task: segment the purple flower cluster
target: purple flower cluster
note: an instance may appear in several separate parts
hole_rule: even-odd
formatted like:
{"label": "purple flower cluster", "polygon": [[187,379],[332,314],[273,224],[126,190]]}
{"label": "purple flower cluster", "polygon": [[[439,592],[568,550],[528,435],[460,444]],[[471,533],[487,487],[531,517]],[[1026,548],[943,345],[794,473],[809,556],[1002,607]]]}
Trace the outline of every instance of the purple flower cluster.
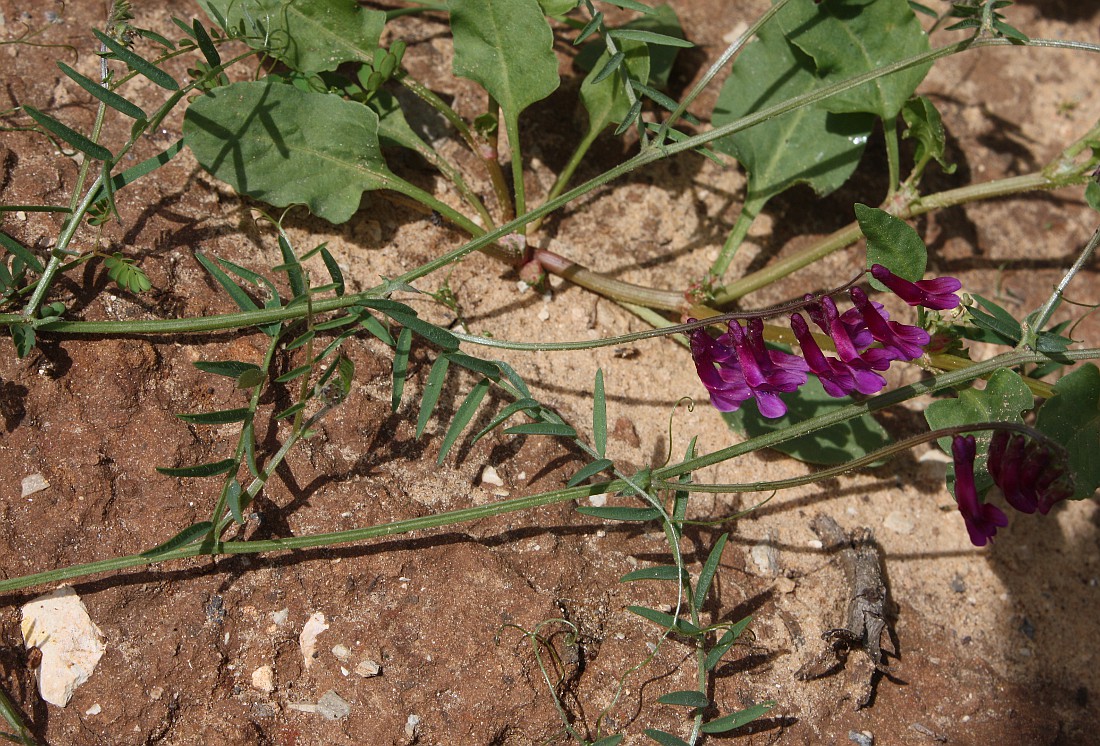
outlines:
{"label": "purple flower cluster", "polygon": [[[998,429],[991,438],[987,467],[990,475],[1010,506],[1020,512],[1030,514],[1037,511],[1045,516],[1056,503],[1074,496],[1074,482],[1065,452],[1052,444]],[[952,450],[955,472],[955,498],[973,544],[980,547],[991,541],[999,528],[1007,526],[1008,518],[1002,510],[991,504],[981,502],[977,493],[974,471],[977,444],[973,435],[953,437]]]}
{"label": "purple flower cluster", "polygon": [[[863,290],[855,286],[848,291],[854,307],[841,313],[831,297],[806,296],[804,307],[811,320],[833,343],[838,357],[826,356],[816,341],[806,320],[797,312],[790,315],[791,328],[801,348],[803,357],[767,348],[763,338],[763,321],[758,317],[750,318],[743,327],[738,320],[730,320],[727,333],[714,338],[701,328],[690,332],[691,351],[700,379],[709,392],[712,404],[721,411],[736,411],[747,399],[754,398],[763,417],[781,418],[788,410],[778,394],[793,392],[808,381],[808,373],[817,376],[829,396],[842,397],[856,392],[869,395],[881,391],[887,382],[880,372],[888,369],[893,360],[909,361],[920,357],[931,338],[925,330],[891,320],[882,305],[871,301]],[[892,274],[887,268],[875,264],[870,274],[908,303],[942,311],[958,305],[959,280],[949,277],[911,282]]]}

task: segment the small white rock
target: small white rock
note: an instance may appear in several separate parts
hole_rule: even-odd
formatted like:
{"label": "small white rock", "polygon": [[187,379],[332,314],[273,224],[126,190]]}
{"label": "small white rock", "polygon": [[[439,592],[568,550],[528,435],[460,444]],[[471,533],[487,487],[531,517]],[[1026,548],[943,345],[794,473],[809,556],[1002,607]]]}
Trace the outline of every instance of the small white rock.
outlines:
{"label": "small white rock", "polygon": [[408,715],[404,731],[407,738],[412,739],[416,737],[417,730],[421,719],[418,715]]}
{"label": "small white rock", "polygon": [[275,690],[274,673],[272,667],[267,664],[256,669],[251,676],[251,684],[253,688],[266,693],[271,693]]}
{"label": "small white rock", "polygon": [[349,716],[351,709],[349,703],[333,690],[329,690],[323,694],[317,703],[315,711],[327,720],[339,720]]}
{"label": "small white rock", "polygon": [[486,465],[482,471],[480,480],[482,484],[488,484],[497,487],[504,487],[504,482],[494,467],[490,465]]}
{"label": "small white rock", "polygon": [[299,637],[299,642],[305,669],[310,668],[316,655],[317,637],[330,627],[325,623],[325,615],[321,612],[314,612],[306,622]]}
{"label": "small white rock", "polygon": [[606,493],[600,493],[589,496],[588,501],[594,507],[603,507],[607,504],[608,494]]}
{"label": "small white rock", "polygon": [[22,479],[21,497],[25,498],[36,493],[49,488],[49,483],[43,474],[37,472]]}
{"label": "small white rock", "polygon": [[275,612],[272,612],[271,617],[273,623],[277,625],[281,625],[285,624],[289,616],[289,608],[284,608]]}
{"label": "small white rock", "polygon": [[381,673],[381,668],[378,663],[370,659],[364,659],[355,667],[355,673],[361,677],[365,678],[369,678],[377,676]]}
{"label": "small white rock", "polygon": [[103,634],[90,618],[86,608],[72,587],[65,586],[37,598],[22,607],[21,631],[27,648],[37,647],[43,656],[37,674],[40,695],[46,702],[61,707],[66,706],[76,689],[89,679],[106,649]]}
{"label": "small white rock", "polygon": [[549,320],[550,316],[549,308],[545,307],[538,313],[537,317],[539,320],[544,322]]}
{"label": "small white rock", "polygon": [[899,534],[907,535],[912,533],[915,527],[915,523],[909,515],[902,511],[891,511],[885,518],[883,523],[884,527]]}
{"label": "small white rock", "polygon": [[85,711],[85,715],[92,716],[98,715],[102,712],[102,708],[99,703],[95,703]]}
{"label": "small white rock", "polygon": [[342,662],[346,662],[351,656],[351,652],[349,648],[342,644],[336,644],[331,650],[332,654],[339,660]]}

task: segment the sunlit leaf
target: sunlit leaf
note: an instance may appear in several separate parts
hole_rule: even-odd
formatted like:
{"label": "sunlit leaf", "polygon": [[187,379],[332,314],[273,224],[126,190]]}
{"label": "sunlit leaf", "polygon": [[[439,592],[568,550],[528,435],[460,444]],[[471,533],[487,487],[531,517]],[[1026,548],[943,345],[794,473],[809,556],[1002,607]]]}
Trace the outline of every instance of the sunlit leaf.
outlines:
{"label": "sunlit leaf", "polygon": [[[869,269],[874,264],[881,264],[894,274],[912,282],[923,279],[927,263],[927,249],[919,234],[907,223],[883,210],[856,203],[854,209],[861,230],[867,239],[866,265]],[[871,279],[869,283],[879,291],[889,290],[877,280]]]}
{"label": "sunlit leaf", "polygon": [[1061,378],[1054,386],[1055,395],[1039,408],[1036,426],[1039,430],[1064,446],[1068,450],[1070,465],[1076,479],[1075,498],[1090,497],[1100,485],[1100,381],[1100,371],[1095,364],[1087,363]]}

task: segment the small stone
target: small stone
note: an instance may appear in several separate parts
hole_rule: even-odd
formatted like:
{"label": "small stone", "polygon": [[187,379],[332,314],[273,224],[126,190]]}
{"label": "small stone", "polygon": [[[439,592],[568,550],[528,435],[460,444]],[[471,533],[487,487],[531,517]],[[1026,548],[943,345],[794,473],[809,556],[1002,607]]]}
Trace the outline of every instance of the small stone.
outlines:
{"label": "small stone", "polygon": [[545,307],[538,313],[537,317],[539,320],[544,322],[549,320],[550,316],[549,308]]}
{"label": "small stone", "polygon": [[273,692],[275,688],[274,675],[273,668],[267,664],[256,669],[251,676],[251,684],[254,689],[267,693]]}
{"label": "small stone", "polygon": [[762,575],[774,576],[779,573],[779,567],[778,552],[771,540],[756,544],[750,551],[750,555],[757,566]]}
{"label": "small stone", "polygon": [[351,656],[351,652],[349,648],[342,644],[336,644],[331,650],[332,654],[339,660],[342,662],[346,662]]}
{"label": "small stone", "polygon": [[89,716],[94,716],[99,714],[102,712],[102,708],[99,703],[95,703],[85,711],[85,714]]}
{"label": "small stone", "polygon": [[65,586],[36,598],[22,607],[21,629],[27,649],[37,648],[42,655],[37,671],[38,688],[44,701],[62,708],[67,705],[75,690],[89,679],[106,649],[103,634],[91,619],[84,604],[71,586]]}
{"label": "small stone", "polygon": [[373,660],[369,659],[364,659],[355,667],[355,673],[361,677],[365,678],[369,678],[377,676],[381,674],[381,668],[379,664]]}
{"label": "small stone", "polygon": [[966,586],[964,580],[960,575],[956,574],[950,581],[950,589],[957,593],[964,593],[966,590]]}
{"label": "small stone", "polygon": [[317,653],[316,648],[318,636],[330,627],[325,621],[324,613],[315,612],[307,620],[299,637],[299,643],[305,668],[310,668]]}
{"label": "small stone", "polygon": [[25,498],[36,493],[49,488],[49,483],[43,474],[37,473],[23,478],[22,482],[21,497]]}
{"label": "small stone", "polygon": [[272,612],[271,617],[273,623],[281,626],[287,622],[289,615],[289,608],[284,608],[275,612]]}
{"label": "small stone", "polygon": [[418,728],[421,718],[417,715],[409,715],[407,719],[404,731],[407,738],[414,739],[416,736]]}
{"label": "small stone", "polygon": [[874,736],[868,731],[864,731],[858,732],[849,730],[848,739],[860,746],[873,746],[874,742]]}
{"label": "small stone", "polygon": [[504,482],[494,467],[490,465],[486,465],[482,471],[480,479],[481,483],[491,485],[497,487],[504,487]]}
{"label": "small stone", "polygon": [[783,575],[782,577],[778,578],[775,584],[775,589],[784,594],[789,594],[795,591],[797,587],[797,585],[794,580]]}
{"label": "small stone", "polygon": [[588,501],[594,507],[603,507],[607,504],[608,494],[606,493],[600,493],[589,496]]}
{"label": "small stone", "polygon": [[883,523],[884,527],[899,534],[907,535],[912,533],[915,527],[913,520],[908,514],[902,511],[891,511],[885,518]]}
{"label": "small stone", "polygon": [[348,717],[351,711],[349,703],[333,690],[329,690],[323,694],[316,704],[316,712],[327,720],[339,720]]}

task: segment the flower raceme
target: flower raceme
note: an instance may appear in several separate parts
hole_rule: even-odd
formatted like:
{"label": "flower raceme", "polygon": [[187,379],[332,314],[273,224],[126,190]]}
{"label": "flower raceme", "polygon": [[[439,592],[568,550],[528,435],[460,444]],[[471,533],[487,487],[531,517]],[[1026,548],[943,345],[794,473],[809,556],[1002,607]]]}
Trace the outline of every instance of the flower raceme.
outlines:
{"label": "flower raceme", "polygon": [[[1056,503],[1074,496],[1074,481],[1065,452],[1054,444],[998,429],[993,435],[989,446],[987,467],[990,475],[1009,505],[1020,512],[1047,514]],[[951,440],[955,472],[955,498],[973,544],[980,547],[991,541],[998,528],[1008,525],[1008,517],[997,506],[981,502],[977,493],[974,470],[976,454],[976,441],[973,435],[957,435]]]}
{"label": "flower raceme", "polygon": [[[812,322],[832,341],[838,357],[826,356],[816,341],[806,320],[798,313],[791,314],[790,325],[802,351],[802,357],[766,347],[763,337],[763,320],[759,317],[750,318],[743,327],[738,320],[730,320],[727,332],[714,339],[702,328],[690,332],[691,351],[700,379],[709,392],[712,404],[721,411],[736,411],[747,399],[754,399],[762,416],[775,419],[788,411],[779,394],[793,392],[806,383],[808,374],[816,375],[829,396],[842,397],[856,392],[867,395],[881,391],[887,382],[879,372],[887,370],[893,361],[909,361],[920,357],[931,339],[925,330],[891,320],[881,304],[872,302],[859,287],[848,290],[854,307],[841,313],[830,295],[805,297],[805,309]],[[876,264],[870,274],[908,303],[940,311],[959,305],[959,297],[953,293],[961,287],[959,280],[949,277],[911,282]]]}

